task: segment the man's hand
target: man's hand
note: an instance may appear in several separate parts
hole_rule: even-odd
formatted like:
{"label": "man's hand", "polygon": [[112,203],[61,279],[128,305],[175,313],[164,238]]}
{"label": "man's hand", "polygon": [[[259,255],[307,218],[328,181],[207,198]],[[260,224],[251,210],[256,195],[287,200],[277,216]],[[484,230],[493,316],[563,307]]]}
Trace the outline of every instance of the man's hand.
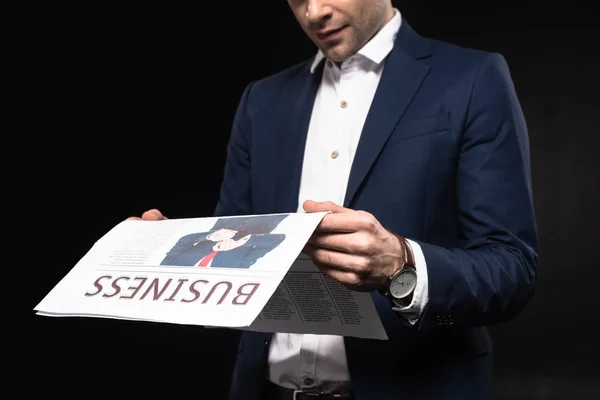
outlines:
{"label": "man's hand", "polygon": [[218,251],[225,251],[232,250],[239,247],[243,245],[248,241],[251,236],[250,234],[247,235],[237,240],[233,239],[226,239],[219,242],[213,247],[213,250]]}
{"label": "man's hand", "polygon": [[155,209],[151,209],[143,213],[141,217],[135,217],[133,216],[126,219],[129,220],[143,220],[150,221],[167,220],[168,218],[163,215],[159,210]]}
{"label": "man's hand", "polygon": [[403,249],[398,238],[393,234],[385,229],[373,215],[367,212],[348,209],[331,202],[316,202],[308,200],[303,205],[305,212],[318,212],[329,211],[333,213],[325,215],[306,245],[303,252],[311,257],[313,261],[321,270],[351,289],[358,291],[370,291],[384,288],[387,278],[400,268],[404,259]]}

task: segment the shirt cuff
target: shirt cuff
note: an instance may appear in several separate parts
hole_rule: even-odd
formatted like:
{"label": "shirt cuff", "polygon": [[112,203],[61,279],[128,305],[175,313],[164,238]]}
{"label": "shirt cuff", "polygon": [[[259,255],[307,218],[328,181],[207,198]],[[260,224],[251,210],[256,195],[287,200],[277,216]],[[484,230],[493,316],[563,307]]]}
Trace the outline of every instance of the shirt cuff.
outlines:
{"label": "shirt cuff", "polygon": [[425,258],[422,250],[419,244],[408,239],[407,241],[411,247],[414,257],[417,279],[417,284],[413,293],[412,302],[405,307],[395,301],[396,307],[392,307],[394,311],[401,312],[407,319],[409,323],[414,325],[416,323],[424,309],[428,301],[428,278]]}

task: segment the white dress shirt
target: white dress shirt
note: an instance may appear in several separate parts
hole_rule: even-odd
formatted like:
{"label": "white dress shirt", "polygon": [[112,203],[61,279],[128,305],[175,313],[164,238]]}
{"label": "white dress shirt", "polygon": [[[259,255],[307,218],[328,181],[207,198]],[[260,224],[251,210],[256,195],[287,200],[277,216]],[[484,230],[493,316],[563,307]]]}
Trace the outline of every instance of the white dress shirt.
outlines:
{"label": "white dress shirt", "polygon": [[[401,15],[396,8],[394,17],[356,54],[339,66],[327,60],[324,68],[322,81],[317,93],[309,127],[305,150],[300,187],[298,212],[303,212],[302,204],[305,200],[330,201],[343,205],[349,175],[363,126],[380,79],[386,57],[392,49],[396,35],[401,25]],[[330,335],[298,334],[277,333],[273,336],[270,346],[268,359],[269,363],[268,379],[281,386],[296,389],[305,389],[318,387],[322,390],[331,390],[350,381],[343,337]],[[412,324],[416,321],[428,300],[427,273],[424,257],[419,245],[409,240],[415,258],[418,280],[411,304],[395,309],[406,316]],[[324,57],[319,50],[312,66],[311,74]]]}

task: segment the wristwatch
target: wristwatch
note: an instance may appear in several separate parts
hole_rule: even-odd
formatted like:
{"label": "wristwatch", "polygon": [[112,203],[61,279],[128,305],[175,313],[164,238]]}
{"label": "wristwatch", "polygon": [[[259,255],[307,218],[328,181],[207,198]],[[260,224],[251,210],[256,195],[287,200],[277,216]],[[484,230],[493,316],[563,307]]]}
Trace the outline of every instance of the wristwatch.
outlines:
{"label": "wristwatch", "polygon": [[403,263],[399,270],[387,279],[386,289],[380,291],[380,293],[391,300],[395,303],[404,306],[408,305],[412,300],[412,296],[417,284],[417,276],[414,258],[411,247],[406,239],[399,235],[393,234],[398,238],[403,249],[404,257]]}

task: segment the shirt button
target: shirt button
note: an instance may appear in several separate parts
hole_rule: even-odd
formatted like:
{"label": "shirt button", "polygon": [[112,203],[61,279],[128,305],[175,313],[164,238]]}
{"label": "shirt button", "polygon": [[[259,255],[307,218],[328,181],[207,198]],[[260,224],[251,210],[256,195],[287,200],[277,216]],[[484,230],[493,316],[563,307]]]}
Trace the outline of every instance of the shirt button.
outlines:
{"label": "shirt button", "polygon": [[311,386],[315,383],[314,382],[311,378],[305,378],[303,381],[303,385],[306,386]]}
{"label": "shirt button", "polygon": [[340,106],[342,108],[346,108],[347,106],[347,102],[345,101],[341,101]]}
{"label": "shirt button", "polygon": [[339,153],[338,151],[333,151],[331,154],[331,158],[334,159],[338,157]]}

